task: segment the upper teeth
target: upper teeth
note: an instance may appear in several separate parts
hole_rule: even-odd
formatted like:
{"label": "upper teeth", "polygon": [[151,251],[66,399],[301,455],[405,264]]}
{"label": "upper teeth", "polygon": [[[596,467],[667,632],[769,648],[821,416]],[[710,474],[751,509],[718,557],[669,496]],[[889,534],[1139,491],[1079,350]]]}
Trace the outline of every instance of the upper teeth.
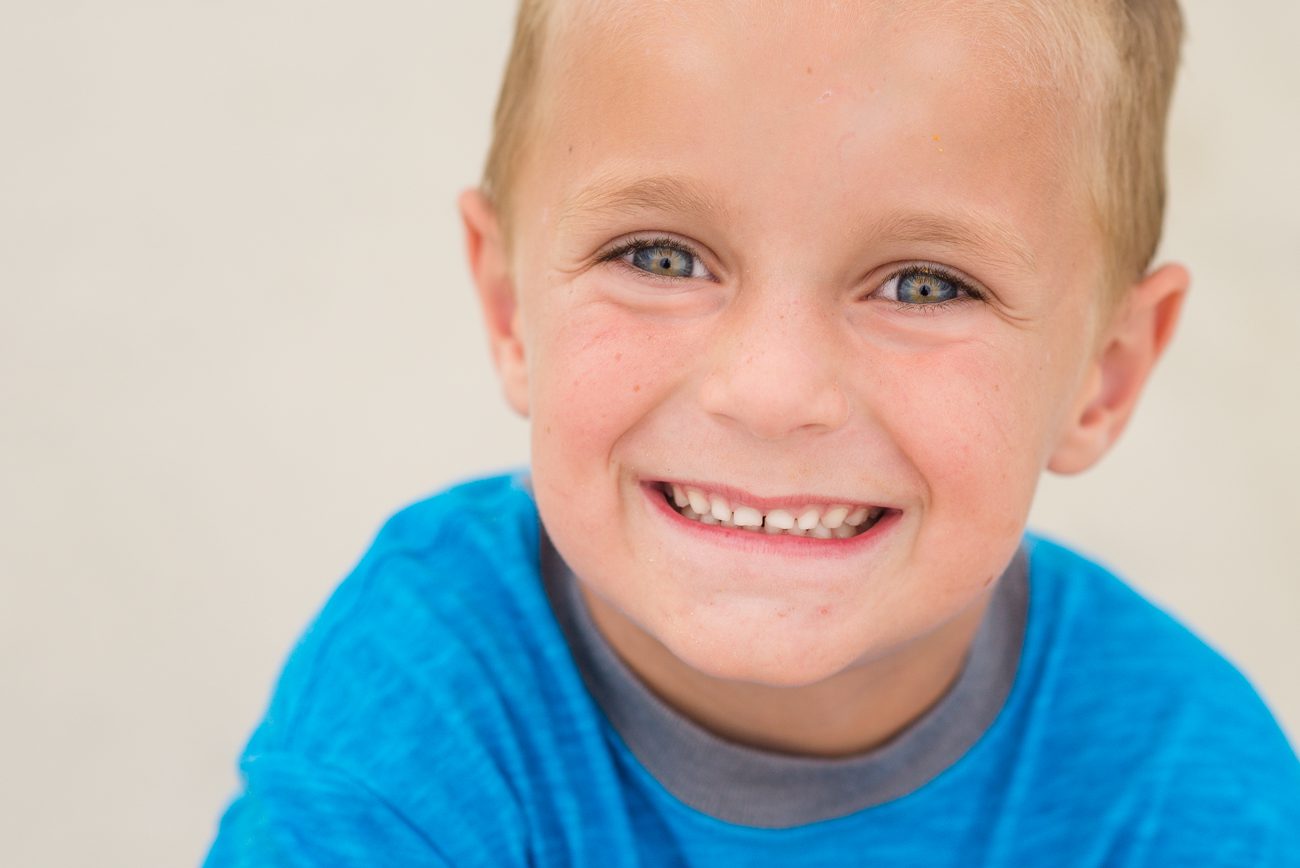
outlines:
{"label": "upper teeth", "polygon": [[843,538],[855,535],[871,519],[879,516],[884,510],[861,505],[832,504],[809,504],[799,509],[777,508],[764,513],[757,508],[731,501],[719,494],[706,492],[696,488],[672,483],[670,486],[672,501],[686,517],[705,523],[802,536],[806,535],[821,538]]}

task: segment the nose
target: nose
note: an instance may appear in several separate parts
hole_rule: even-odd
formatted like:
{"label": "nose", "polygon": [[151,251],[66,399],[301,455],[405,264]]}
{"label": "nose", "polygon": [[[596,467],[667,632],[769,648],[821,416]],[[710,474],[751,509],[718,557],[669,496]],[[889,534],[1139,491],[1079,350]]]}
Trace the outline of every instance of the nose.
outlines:
{"label": "nose", "polygon": [[723,315],[711,349],[707,352],[708,368],[701,385],[701,404],[709,414],[741,427],[757,439],[777,441],[799,433],[827,432],[843,426],[849,415],[849,401],[840,379],[845,365],[837,360],[835,336],[826,316],[791,294],[765,299],[756,291],[743,304],[735,303]]}

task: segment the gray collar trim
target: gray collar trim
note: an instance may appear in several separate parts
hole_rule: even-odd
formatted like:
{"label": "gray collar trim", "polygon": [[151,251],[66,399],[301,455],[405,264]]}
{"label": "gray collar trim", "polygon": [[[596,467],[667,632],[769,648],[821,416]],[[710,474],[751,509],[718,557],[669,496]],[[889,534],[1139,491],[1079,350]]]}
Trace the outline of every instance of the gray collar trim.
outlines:
{"label": "gray collar trim", "polygon": [[1028,608],[1028,554],[1022,545],[999,581],[960,675],[946,694],[923,715],[888,742],[862,754],[835,758],[807,757],[765,750],[722,739],[666,704],[629,669],[597,629],[578,589],[577,579],[541,529],[541,569],[548,598],[589,691],[634,756],[676,799],[701,812],[726,822],[760,828],[786,828],[837,818],[905,796],[923,786],[961,758],[994,722],[1010,692],[1019,662]]}

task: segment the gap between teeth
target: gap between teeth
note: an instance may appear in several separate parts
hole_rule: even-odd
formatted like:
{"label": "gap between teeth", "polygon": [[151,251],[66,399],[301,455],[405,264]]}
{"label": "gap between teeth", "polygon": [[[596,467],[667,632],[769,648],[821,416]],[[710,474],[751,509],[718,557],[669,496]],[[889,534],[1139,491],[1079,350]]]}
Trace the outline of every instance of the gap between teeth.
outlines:
{"label": "gap between teeth", "polygon": [[733,506],[723,497],[673,483],[664,493],[680,514],[704,524],[739,528],[757,532],[803,536],[825,539],[851,537],[869,528],[884,510],[833,503],[822,507],[811,505],[801,510],[776,509],[765,514],[754,508],[739,504]]}

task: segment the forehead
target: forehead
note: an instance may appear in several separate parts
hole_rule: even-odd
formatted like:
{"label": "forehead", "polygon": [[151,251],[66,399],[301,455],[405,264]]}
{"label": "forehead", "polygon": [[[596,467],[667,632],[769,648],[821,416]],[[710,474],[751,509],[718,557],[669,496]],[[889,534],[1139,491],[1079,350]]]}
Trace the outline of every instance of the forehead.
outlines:
{"label": "forehead", "polygon": [[1075,123],[1070,88],[1051,61],[1052,36],[1023,13],[1023,4],[916,2],[783,3],[724,0],[571,0],[558,7],[543,82],[544,132],[535,143],[538,190],[549,226],[567,231],[600,221],[606,213],[662,206],[728,220],[735,231],[787,232],[796,225],[814,237],[859,237],[884,225],[908,235],[928,230],[1030,263],[1067,216],[1077,224],[1081,203],[1073,166]]}

